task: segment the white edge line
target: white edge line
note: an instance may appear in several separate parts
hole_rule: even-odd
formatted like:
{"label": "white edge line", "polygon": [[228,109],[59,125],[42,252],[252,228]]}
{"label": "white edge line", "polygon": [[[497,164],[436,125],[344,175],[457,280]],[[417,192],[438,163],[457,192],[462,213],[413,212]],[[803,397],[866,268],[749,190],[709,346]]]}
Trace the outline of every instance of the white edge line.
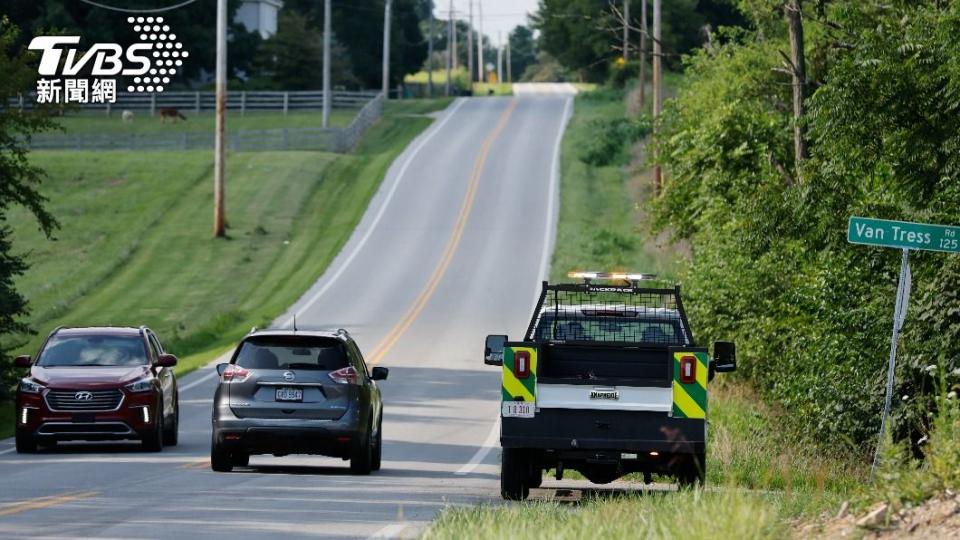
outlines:
{"label": "white edge line", "polygon": [[[574,98],[570,97],[566,101],[560,127],[554,146],[551,171],[544,242],[539,269],[539,279],[546,279],[555,231],[553,224],[560,169],[559,160],[563,137],[566,125],[569,120],[571,106]],[[500,420],[499,415],[483,444],[466,464],[456,471],[455,475],[465,475],[474,471],[494,448],[500,431]],[[533,303],[534,309],[541,293],[538,287]]]}
{"label": "white edge line", "polygon": [[474,471],[494,448],[499,439],[500,431],[500,418],[498,416],[484,443],[467,463],[455,472],[456,475],[467,475]]}
{"label": "white edge line", "polygon": [[467,101],[463,99],[458,99],[455,105],[451,108],[440,122],[433,125],[431,130],[426,134],[409,154],[398,172],[397,176],[371,223],[348,257],[339,266],[336,271],[327,281],[322,288],[314,294],[282,324],[283,328],[292,325],[295,316],[299,316],[312,307],[346,270],[371,236],[384,214],[389,204],[402,181],[406,171],[420,151],[442,128],[454,115],[457,110]]}
{"label": "white edge line", "polygon": [[390,524],[380,529],[370,536],[369,539],[374,539],[395,538],[409,526],[409,522],[399,522]]}

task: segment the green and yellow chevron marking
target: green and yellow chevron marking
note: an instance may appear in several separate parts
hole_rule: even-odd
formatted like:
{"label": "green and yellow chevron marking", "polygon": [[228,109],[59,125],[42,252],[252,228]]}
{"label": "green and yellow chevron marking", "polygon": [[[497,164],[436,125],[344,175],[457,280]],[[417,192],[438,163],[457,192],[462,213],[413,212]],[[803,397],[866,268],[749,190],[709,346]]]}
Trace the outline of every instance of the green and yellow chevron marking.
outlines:
{"label": "green and yellow chevron marking", "polygon": [[[673,376],[672,391],[673,399],[672,416],[678,418],[704,419],[707,411],[707,386],[709,359],[707,352],[695,351],[673,351]],[[693,356],[697,359],[696,379],[694,383],[685,384],[680,382],[680,359],[685,356]]]}
{"label": "green and yellow chevron marking", "polygon": [[[536,390],[537,358],[537,349],[530,347],[513,347],[507,346],[504,350],[503,368],[502,399],[506,401],[518,401],[522,400],[528,402],[535,402]],[[514,374],[515,352],[526,351],[530,354],[530,376],[524,379],[518,379]]]}

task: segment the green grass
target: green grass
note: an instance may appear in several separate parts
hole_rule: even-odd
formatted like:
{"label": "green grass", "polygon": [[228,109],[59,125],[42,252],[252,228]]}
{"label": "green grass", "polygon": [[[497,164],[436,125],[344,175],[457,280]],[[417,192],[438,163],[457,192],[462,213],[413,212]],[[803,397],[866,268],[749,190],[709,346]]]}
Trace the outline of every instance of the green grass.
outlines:
{"label": "green grass", "polygon": [[552,265],[552,280],[564,280],[567,272],[575,270],[655,272],[668,278],[674,274],[676,267],[676,254],[651,247],[654,243],[644,232],[645,213],[639,201],[649,197],[651,181],[648,171],[627,171],[620,165],[598,167],[585,164],[578,159],[579,151],[595,135],[591,125],[594,121],[621,118],[626,113],[622,100],[592,99],[587,95],[580,95],[575,100],[574,113],[562,142],[561,165],[560,210],[556,245]]}
{"label": "green grass", "polygon": [[[149,153],[119,152],[34,152],[30,159],[49,173],[42,190],[50,199],[48,207],[63,225],[55,241],[45,240],[30,217],[21,210],[12,211],[9,222],[15,227],[16,249],[25,253],[31,268],[16,284],[30,302],[31,314],[27,322],[40,333],[17,350],[33,354],[46,332],[59,325],[150,325],[174,354],[187,355],[225,347],[255,325],[264,326],[285,309],[317,279],[348,238],[394,157],[432,120],[416,115],[444,106],[448,101],[391,103],[382,120],[369,130],[356,152],[348,155],[319,152],[267,152],[235,153],[228,156],[226,177],[227,239],[212,238],[212,162],[208,152]],[[186,361],[181,371],[200,364]]]}
{"label": "green grass", "polygon": [[[151,117],[147,111],[136,111],[133,122],[125,123],[121,120],[120,113],[115,111],[111,116],[87,113],[71,114],[57,120],[68,134],[92,133],[103,134],[142,134],[166,132],[177,133],[186,131],[195,132],[200,131],[213,132],[215,127],[214,114],[207,112],[197,115],[188,109],[181,112],[189,119],[161,122],[159,115]],[[226,131],[253,130],[283,128],[322,127],[322,115],[320,111],[292,112],[286,115],[274,112],[249,112],[244,115],[231,110],[226,117]],[[359,109],[332,109],[330,123],[334,127],[345,127],[352,121]]]}

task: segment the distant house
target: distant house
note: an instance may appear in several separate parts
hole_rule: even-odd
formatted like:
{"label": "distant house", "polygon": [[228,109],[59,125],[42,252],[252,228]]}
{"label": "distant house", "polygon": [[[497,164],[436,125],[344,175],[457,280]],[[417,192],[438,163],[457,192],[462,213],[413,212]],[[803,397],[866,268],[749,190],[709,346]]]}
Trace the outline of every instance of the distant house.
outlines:
{"label": "distant house", "polygon": [[248,31],[259,33],[263,39],[267,39],[272,36],[277,32],[277,26],[278,12],[282,8],[283,4],[282,0],[242,0],[242,3],[237,12],[235,18],[236,22],[242,23]]}

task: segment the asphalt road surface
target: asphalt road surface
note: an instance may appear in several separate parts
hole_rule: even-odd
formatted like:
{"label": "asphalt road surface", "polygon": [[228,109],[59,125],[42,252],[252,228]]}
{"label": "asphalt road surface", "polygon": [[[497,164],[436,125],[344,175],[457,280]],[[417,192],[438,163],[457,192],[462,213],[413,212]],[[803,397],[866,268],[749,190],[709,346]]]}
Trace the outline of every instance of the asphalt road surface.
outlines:
{"label": "asphalt road surface", "polygon": [[156,538],[389,537],[417,535],[444,506],[499,501],[499,370],[482,365],[482,346],[486,333],[521,334],[549,266],[558,203],[556,166],[559,143],[573,100],[555,87],[542,94],[528,88],[517,98],[457,99],[394,163],[357,230],[327,272],[275,325],[290,326],[294,312],[299,328],[344,327],[355,336],[370,364],[389,367],[390,378],[381,384],[385,401],[383,470],[366,477],[350,476],[345,460],[310,456],[253,456],[249,466],[224,475],[209,469],[210,417],[216,374],[208,367],[181,379],[180,445],[157,454],[141,452],[136,444],[61,445],[58,450],[31,455],[14,454],[11,440],[0,441],[0,537],[85,538]]}

